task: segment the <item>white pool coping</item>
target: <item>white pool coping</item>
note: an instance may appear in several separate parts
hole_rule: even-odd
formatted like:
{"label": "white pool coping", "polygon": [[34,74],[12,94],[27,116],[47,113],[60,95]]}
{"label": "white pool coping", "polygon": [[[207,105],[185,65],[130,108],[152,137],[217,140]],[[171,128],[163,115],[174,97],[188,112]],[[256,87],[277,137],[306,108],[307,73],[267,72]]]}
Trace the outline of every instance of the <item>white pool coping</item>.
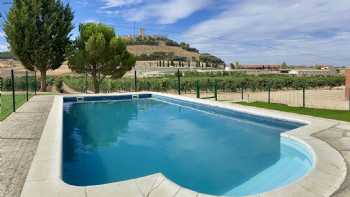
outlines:
{"label": "white pool coping", "polygon": [[[135,179],[101,185],[80,187],[67,184],[63,182],[61,174],[63,110],[63,96],[56,96],[42,135],[33,161],[22,191],[21,197],[60,197],[154,197],[203,197],[208,195],[195,192],[177,185],[160,173]],[[307,125],[288,132],[281,135],[298,141],[308,147],[314,158],[314,168],[304,177],[286,186],[264,193],[253,195],[251,196],[268,197],[286,197],[291,196],[312,197],[331,196],[334,192],[338,190],[345,179],[347,173],[347,169],[345,161],[341,154],[325,142],[311,136],[312,134],[332,127],[338,124],[338,121],[329,120],[307,116],[250,107],[233,104],[228,104],[207,100],[203,100],[161,93],[151,92],[140,92],[138,93],[106,94],[90,95],[74,95],[74,97],[79,96],[108,96],[138,94],[150,94],[164,96],[214,106],[230,109],[237,111],[281,119],[306,123]],[[72,97],[72,95],[67,96],[65,97]]]}

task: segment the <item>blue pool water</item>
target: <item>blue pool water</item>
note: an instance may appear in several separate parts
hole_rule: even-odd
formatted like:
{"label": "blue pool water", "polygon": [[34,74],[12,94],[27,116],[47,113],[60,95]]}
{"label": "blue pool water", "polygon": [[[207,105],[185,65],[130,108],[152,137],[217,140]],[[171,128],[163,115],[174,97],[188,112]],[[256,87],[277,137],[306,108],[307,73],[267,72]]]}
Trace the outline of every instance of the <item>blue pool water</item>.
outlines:
{"label": "blue pool water", "polygon": [[136,100],[122,100],[98,102],[64,102],[63,158],[63,166],[62,175],[65,182],[73,185],[84,186],[102,184],[126,180],[161,172],[169,179],[182,186],[199,192],[216,195],[241,196],[268,191],[285,185],[305,175],[312,167],[312,159],[302,144],[280,137],[280,133],[302,126],[302,124],[257,116],[247,114],[158,96]]}

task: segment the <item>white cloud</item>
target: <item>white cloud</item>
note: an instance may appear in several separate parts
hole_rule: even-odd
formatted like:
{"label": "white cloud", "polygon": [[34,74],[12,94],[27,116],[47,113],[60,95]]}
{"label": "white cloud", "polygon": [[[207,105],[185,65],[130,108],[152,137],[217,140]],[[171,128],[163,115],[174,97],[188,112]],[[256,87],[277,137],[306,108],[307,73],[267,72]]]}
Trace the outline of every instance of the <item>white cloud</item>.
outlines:
{"label": "white cloud", "polygon": [[8,51],[9,50],[8,45],[9,44],[0,44],[0,51]]}
{"label": "white cloud", "polygon": [[82,22],[84,23],[99,23],[100,21],[96,19],[87,19]]}
{"label": "white cloud", "polygon": [[103,8],[109,8],[120,7],[128,5],[138,4],[144,1],[142,0],[102,0],[104,4]]}
{"label": "white cloud", "polygon": [[[121,11],[117,10],[118,12],[105,11],[106,14],[121,14],[126,20],[131,21],[137,22],[147,20],[155,20],[159,24],[172,24],[193,14],[193,13],[206,8],[214,0],[156,0],[154,1],[146,1],[141,5],[126,9]],[[108,7],[119,7],[132,4],[141,3],[141,1],[133,0],[117,1],[119,0],[107,0],[111,3],[105,5]]]}
{"label": "white cloud", "polygon": [[189,31],[184,34],[184,38],[195,46],[221,56],[227,61],[239,60],[248,63],[279,63],[285,61],[296,64],[330,63],[337,64],[343,64],[350,62],[350,58],[346,53],[350,48],[350,27],[346,26],[350,18],[350,1],[346,0],[328,1],[330,0],[291,0],[287,1],[273,0],[266,0],[263,2],[259,0],[248,0],[238,4],[233,1],[229,1],[226,10],[217,16],[194,26]]}
{"label": "white cloud", "polygon": [[8,51],[8,45],[5,39],[5,33],[1,31],[0,32],[0,51]]}
{"label": "white cloud", "polygon": [[79,3],[79,5],[84,7],[88,5],[88,0],[78,0],[76,1],[78,5]]}

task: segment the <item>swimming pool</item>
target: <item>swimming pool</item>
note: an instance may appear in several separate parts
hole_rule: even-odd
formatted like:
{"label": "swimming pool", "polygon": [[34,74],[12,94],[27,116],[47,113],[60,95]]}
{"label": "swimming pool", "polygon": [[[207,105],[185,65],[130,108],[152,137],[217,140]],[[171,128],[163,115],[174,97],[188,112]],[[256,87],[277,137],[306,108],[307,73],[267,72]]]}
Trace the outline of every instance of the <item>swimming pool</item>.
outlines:
{"label": "swimming pool", "polygon": [[304,126],[299,123],[253,115],[232,110],[155,95],[144,94],[138,99],[132,99],[131,95],[108,97],[86,97],[80,100],[73,97],[64,99],[63,126],[63,144],[62,175],[64,181],[72,185],[83,186],[95,185],[127,180],[160,172],[179,185],[199,192],[216,195],[240,196],[259,193],[283,186],[304,176],[313,166],[312,158],[306,148],[300,143],[281,137],[281,133]]}

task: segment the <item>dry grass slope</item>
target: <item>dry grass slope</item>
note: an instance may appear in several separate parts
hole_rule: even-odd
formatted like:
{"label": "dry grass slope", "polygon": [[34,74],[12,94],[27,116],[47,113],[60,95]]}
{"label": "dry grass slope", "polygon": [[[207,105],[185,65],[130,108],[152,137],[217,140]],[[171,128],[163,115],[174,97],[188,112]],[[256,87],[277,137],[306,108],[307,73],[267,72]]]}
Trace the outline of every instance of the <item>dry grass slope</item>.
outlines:
{"label": "dry grass slope", "polygon": [[160,46],[144,45],[131,45],[127,47],[129,52],[137,56],[143,54],[150,54],[156,52],[164,52],[169,53],[173,52],[175,55],[176,56],[180,56],[190,58],[194,57],[197,59],[199,59],[199,54],[194,52],[187,51],[179,47],[174,46],[158,45]]}

